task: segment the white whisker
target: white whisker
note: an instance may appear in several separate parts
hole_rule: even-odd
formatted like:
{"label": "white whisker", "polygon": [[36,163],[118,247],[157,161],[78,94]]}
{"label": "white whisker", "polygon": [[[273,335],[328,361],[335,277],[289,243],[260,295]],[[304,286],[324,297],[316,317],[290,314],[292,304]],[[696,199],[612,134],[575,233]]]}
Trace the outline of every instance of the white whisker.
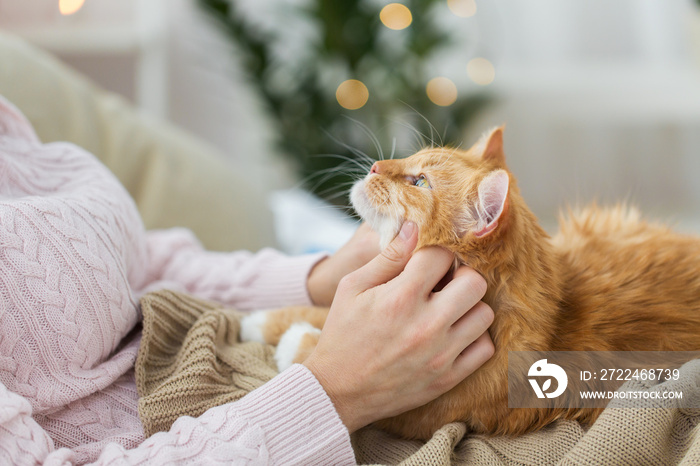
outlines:
{"label": "white whisker", "polygon": [[370,140],[372,142],[380,160],[384,160],[385,159],[381,144],[378,138],[369,127],[360,121],[355,119],[348,116],[344,117],[348,119],[356,124],[365,134]]}

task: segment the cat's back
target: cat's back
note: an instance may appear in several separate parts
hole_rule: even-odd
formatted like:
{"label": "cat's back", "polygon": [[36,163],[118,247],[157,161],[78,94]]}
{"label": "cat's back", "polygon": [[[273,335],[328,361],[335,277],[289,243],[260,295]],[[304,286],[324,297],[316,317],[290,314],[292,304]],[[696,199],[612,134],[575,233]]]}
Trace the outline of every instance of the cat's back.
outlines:
{"label": "cat's back", "polygon": [[[663,225],[644,221],[637,210],[622,205],[610,208],[602,208],[594,205],[577,212],[570,212],[560,221],[560,232],[550,240],[560,258],[565,286],[562,320],[561,324],[572,337],[571,343],[577,350],[595,346],[608,345],[608,349],[674,349],[700,349],[700,237],[680,234]],[[659,336],[671,328],[677,328],[680,335]]]}
{"label": "cat's back", "polygon": [[615,272],[629,278],[630,276],[656,278],[664,272],[675,271],[675,281],[687,275],[693,283],[700,283],[700,237],[678,233],[666,225],[645,221],[637,209],[623,205],[605,208],[593,205],[581,210],[568,212],[560,221],[560,231],[550,240],[555,249],[563,258],[569,267],[581,273],[589,269],[593,270]]}

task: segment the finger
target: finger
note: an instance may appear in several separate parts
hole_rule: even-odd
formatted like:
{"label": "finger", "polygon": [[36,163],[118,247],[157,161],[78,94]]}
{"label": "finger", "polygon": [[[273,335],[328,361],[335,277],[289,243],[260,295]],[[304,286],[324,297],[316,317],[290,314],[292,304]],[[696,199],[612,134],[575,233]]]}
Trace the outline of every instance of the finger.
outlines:
{"label": "finger", "polygon": [[453,345],[453,350],[454,354],[459,354],[469,345],[477,340],[481,335],[485,333],[493,322],[494,316],[493,311],[488,304],[480,301],[461,317],[449,330],[449,338]]}
{"label": "finger", "polygon": [[495,352],[495,347],[488,332],[483,332],[474,342],[461,352],[459,356],[455,359],[451,372],[455,378],[455,384],[472,374],[491,358]]}
{"label": "finger", "polygon": [[434,294],[434,298],[448,311],[444,316],[448,319],[447,323],[452,324],[456,322],[464,316],[466,311],[477,304],[485,295],[487,289],[487,285],[485,279],[480,274],[470,267],[464,266],[460,266],[455,271],[452,280],[448,283],[438,292]]}
{"label": "finger", "polygon": [[365,222],[358,228],[350,242],[357,245],[359,249],[359,256],[362,258],[366,258],[363,262],[363,264],[380,254],[381,250],[379,246],[380,240],[379,235],[371,228],[369,224]]}
{"label": "finger", "polygon": [[411,257],[412,253],[416,246],[418,238],[418,229],[415,223],[411,222],[405,222],[399,233],[385,249],[377,256],[364,266],[353,273],[353,277],[358,288],[358,291],[364,291],[387,282],[399,275],[403,270]]}
{"label": "finger", "polygon": [[419,288],[422,293],[426,295],[430,294],[440,281],[448,272],[454,262],[454,254],[446,249],[439,247],[427,247],[419,250],[415,253],[406,266],[405,271],[401,278]]}

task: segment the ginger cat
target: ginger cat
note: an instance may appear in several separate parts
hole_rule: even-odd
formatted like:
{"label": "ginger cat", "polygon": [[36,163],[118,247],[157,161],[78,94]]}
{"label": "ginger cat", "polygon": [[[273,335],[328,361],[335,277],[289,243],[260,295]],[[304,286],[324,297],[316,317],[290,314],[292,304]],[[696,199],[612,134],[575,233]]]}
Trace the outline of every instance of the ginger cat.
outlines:
{"label": "ginger cat", "polygon": [[[378,423],[379,427],[407,438],[429,438],[440,426],[453,421],[464,421],[472,432],[496,435],[517,435],[536,430],[562,417],[590,425],[602,409],[531,408],[508,409],[507,360],[509,351],[700,351],[700,238],[680,235],[663,226],[643,222],[635,210],[622,207],[603,209],[593,206],[562,220],[559,233],[551,238],[540,226],[522,198],[513,175],[507,169],[503,149],[503,128],[494,129],[468,150],[427,148],[406,159],[377,161],[369,174],[352,188],[351,199],[356,210],[381,236],[384,247],[395,236],[404,220],[412,220],[421,227],[418,248],[436,244],[454,252],[458,261],[479,271],[485,278],[489,287],[484,300],[494,309],[495,319],[489,330],[497,351],[486,364],[446,394],[421,407]],[[328,309],[299,307],[256,313],[244,319],[242,338],[278,345],[277,358],[280,369],[304,360],[314,347]]]}

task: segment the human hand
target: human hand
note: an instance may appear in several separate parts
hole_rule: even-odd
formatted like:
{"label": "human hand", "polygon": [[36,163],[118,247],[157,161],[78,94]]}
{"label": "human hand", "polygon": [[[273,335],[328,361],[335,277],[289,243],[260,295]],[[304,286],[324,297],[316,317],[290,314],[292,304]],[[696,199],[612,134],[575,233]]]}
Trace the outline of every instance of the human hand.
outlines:
{"label": "human hand", "polygon": [[350,240],[334,254],[322,260],[313,267],[307,280],[307,288],[312,301],[316,306],[330,306],[340,281],[344,276],[358,269],[366,264],[380,253],[379,242],[379,236],[364,222],[357,230]]}
{"label": "human hand", "polygon": [[493,310],[480,300],[486,292],[485,280],[471,268],[459,267],[452,278],[438,293],[433,290],[450,268],[454,258],[452,253],[437,247],[424,248],[411,255],[417,243],[417,226],[407,222],[393,242],[378,256],[365,266],[342,279],[316,348],[304,363],[320,382],[333,402],[340,417],[350,432],[377,420],[393,416],[427,403],[452,388],[486,362],[495,351],[487,330],[493,319]]}

